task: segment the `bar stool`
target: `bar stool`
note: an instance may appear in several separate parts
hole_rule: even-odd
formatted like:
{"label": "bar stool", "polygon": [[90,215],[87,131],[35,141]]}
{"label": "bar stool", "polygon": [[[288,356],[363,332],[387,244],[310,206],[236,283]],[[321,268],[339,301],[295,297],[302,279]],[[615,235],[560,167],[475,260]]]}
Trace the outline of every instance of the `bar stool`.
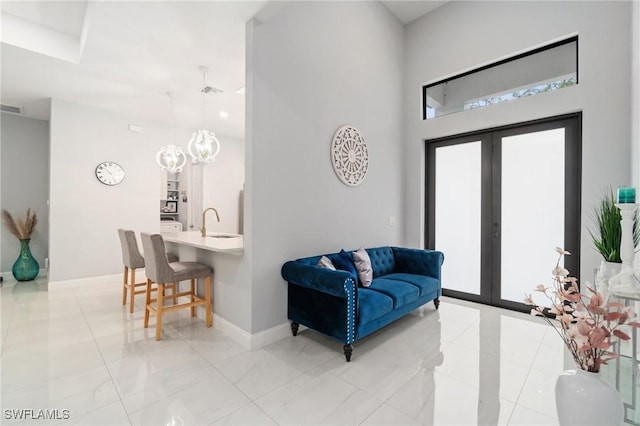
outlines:
{"label": "bar stool", "polygon": [[[136,287],[145,286],[146,282],[136,283],[136,269],[145,268],[145,260],[139,250],[135,234],[132,230],[118,229],[118,233],[122,249],[122,256],[124,267],[123,288],[122,305],[126,305],[127,297],[128,292],[130,295],[130,313],[134,313],[134,299],[135,295],[144,293],[147,289],[141,289],[137,290]],[[177,261],[178,257],[173,254],[167,254],[169,261]],[[175,286],[170,286],[173,292],[176,292]]]}
{"label": "bar stool", "polygon": [[[156,318],[156,340],[160,340],[162,329],[162,316],[164,312],[187,308],[191,309],[191,316],[196,317],[196,306],[204,305],[206,310],[206,327],[211,327],[213,323],[211,304],[211,278],[214,269],[204,264],[190,261],[182,262],[169,262],[166,255],[164,240],[160,234],[151,234],[141,233],[143,249],[147,260],[146,265],[147,282],[146,291],[146,303],[144,327],[148,328],[150,314],[154,314]],[[190,279],[190,291],[182,292],[175,292],[171,295],[165,296],[163,289],[169,283],[175,284],[177,289],[178,282]],[[197,296],[195,292],[195,281],[199,278],[205,278],[205,295],[204,299]],[[164,298],[170,298],[174,300],[185,295],[190,298],[190,302],[177,304],[164,307]],[[158,284],[157,299],[151,299],[151,284],[154,280]]]}

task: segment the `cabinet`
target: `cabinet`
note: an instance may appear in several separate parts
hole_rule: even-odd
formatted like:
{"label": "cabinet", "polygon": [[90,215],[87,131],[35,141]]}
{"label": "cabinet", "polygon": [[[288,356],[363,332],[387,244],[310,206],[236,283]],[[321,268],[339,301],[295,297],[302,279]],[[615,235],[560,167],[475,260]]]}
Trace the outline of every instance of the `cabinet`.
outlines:
{"label": "cabinet", "polygon": [[181,232],[182,230],[182,225],[180,222],[174,221],[161,221],[160,226],[160,231],[164,233],[165,232]]}
{"label": "cabinet", "polygon": [[177,180],[167,179],[166,195],[166,199],[169,200],[178,200],[179,198],[179,181]]}
{"label": "cabinet", "polygon": [[177,221],[179,214],[178,208],[179,204],[179,181],[176,175],[169,175],[165,172],[161,172],[160,186],[160,215],[161,221],[169,220],[170,221]]}

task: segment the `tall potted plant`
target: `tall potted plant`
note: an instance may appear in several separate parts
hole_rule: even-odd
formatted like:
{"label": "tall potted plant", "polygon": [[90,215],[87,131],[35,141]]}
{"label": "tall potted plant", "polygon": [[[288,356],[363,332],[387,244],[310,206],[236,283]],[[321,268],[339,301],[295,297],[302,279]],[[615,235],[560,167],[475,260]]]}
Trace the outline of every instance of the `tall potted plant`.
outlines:
{"label": "tall potted plant", "polygon": [[[606,286],[609,279],[620,271],[621,266],[620,247],[622,235],[621,220],[621,216],[619,208],[615,206],[616,200],[613,189],[609,186],[604,192],[599,204],[592,210],[592,219],[594,227],[589,229],[590,234],[594,245],[603,258],[598,274],[598,285],[605,287],[598,289],[606,294]],[[637,249],[640,243],[640,226],[637,214],[633,226],[633,233],[634,249]]]}
{"label": "tall potted plant", "polygon": [[39,272],[39,264],[31,253],[29,243],[38,221],[36,213],[28,208],[24,219],[19,218],[15,219],[9,211],[2,209],[2,216],[3,222],[8,230],[20,241],[20,253],[18,258],[12,268],[13,277],[18,281],[29,281],[35,279]]}

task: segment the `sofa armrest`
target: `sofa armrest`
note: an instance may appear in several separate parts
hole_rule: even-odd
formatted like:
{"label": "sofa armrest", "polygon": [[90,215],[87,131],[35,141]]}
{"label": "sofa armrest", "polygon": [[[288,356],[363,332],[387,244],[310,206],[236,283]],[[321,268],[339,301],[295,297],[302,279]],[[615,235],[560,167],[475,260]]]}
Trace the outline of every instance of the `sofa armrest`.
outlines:
{"label": "sofa armrest", "polygon": [[444,261],[444,253],[434,250],[392,247],[396,264],[395,269],[399,272],[410,273],[428,276],[441,280],[441,266]]}
{"label": "sofa armrest", "polygon": [[348,272],[340,270],[332,270],[302,263],[297,261],[288,261],[283,266],[281,272],[282,277],[289,283],[298,285],[329,294],[342,298],[349,297],[345,291],[345,284],[347,284],[346,288],[353,288],[353,280]]}

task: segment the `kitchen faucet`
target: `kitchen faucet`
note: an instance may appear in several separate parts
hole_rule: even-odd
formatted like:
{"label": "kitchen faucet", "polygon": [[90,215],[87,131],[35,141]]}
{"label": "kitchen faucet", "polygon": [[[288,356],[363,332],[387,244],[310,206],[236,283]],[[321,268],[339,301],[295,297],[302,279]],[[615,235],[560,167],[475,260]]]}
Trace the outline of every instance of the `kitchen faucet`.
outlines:
{"label": "kitchen faucet", "polygon": [[206,215],[206,212],[210,210],[214,211],[218,222],[220,222],[220,218],[218,212],[215,208],[208,208],[203,211],[202,218],[202,224],[201,233],[202,237],[206,237],[206,223],[205,219]]}

